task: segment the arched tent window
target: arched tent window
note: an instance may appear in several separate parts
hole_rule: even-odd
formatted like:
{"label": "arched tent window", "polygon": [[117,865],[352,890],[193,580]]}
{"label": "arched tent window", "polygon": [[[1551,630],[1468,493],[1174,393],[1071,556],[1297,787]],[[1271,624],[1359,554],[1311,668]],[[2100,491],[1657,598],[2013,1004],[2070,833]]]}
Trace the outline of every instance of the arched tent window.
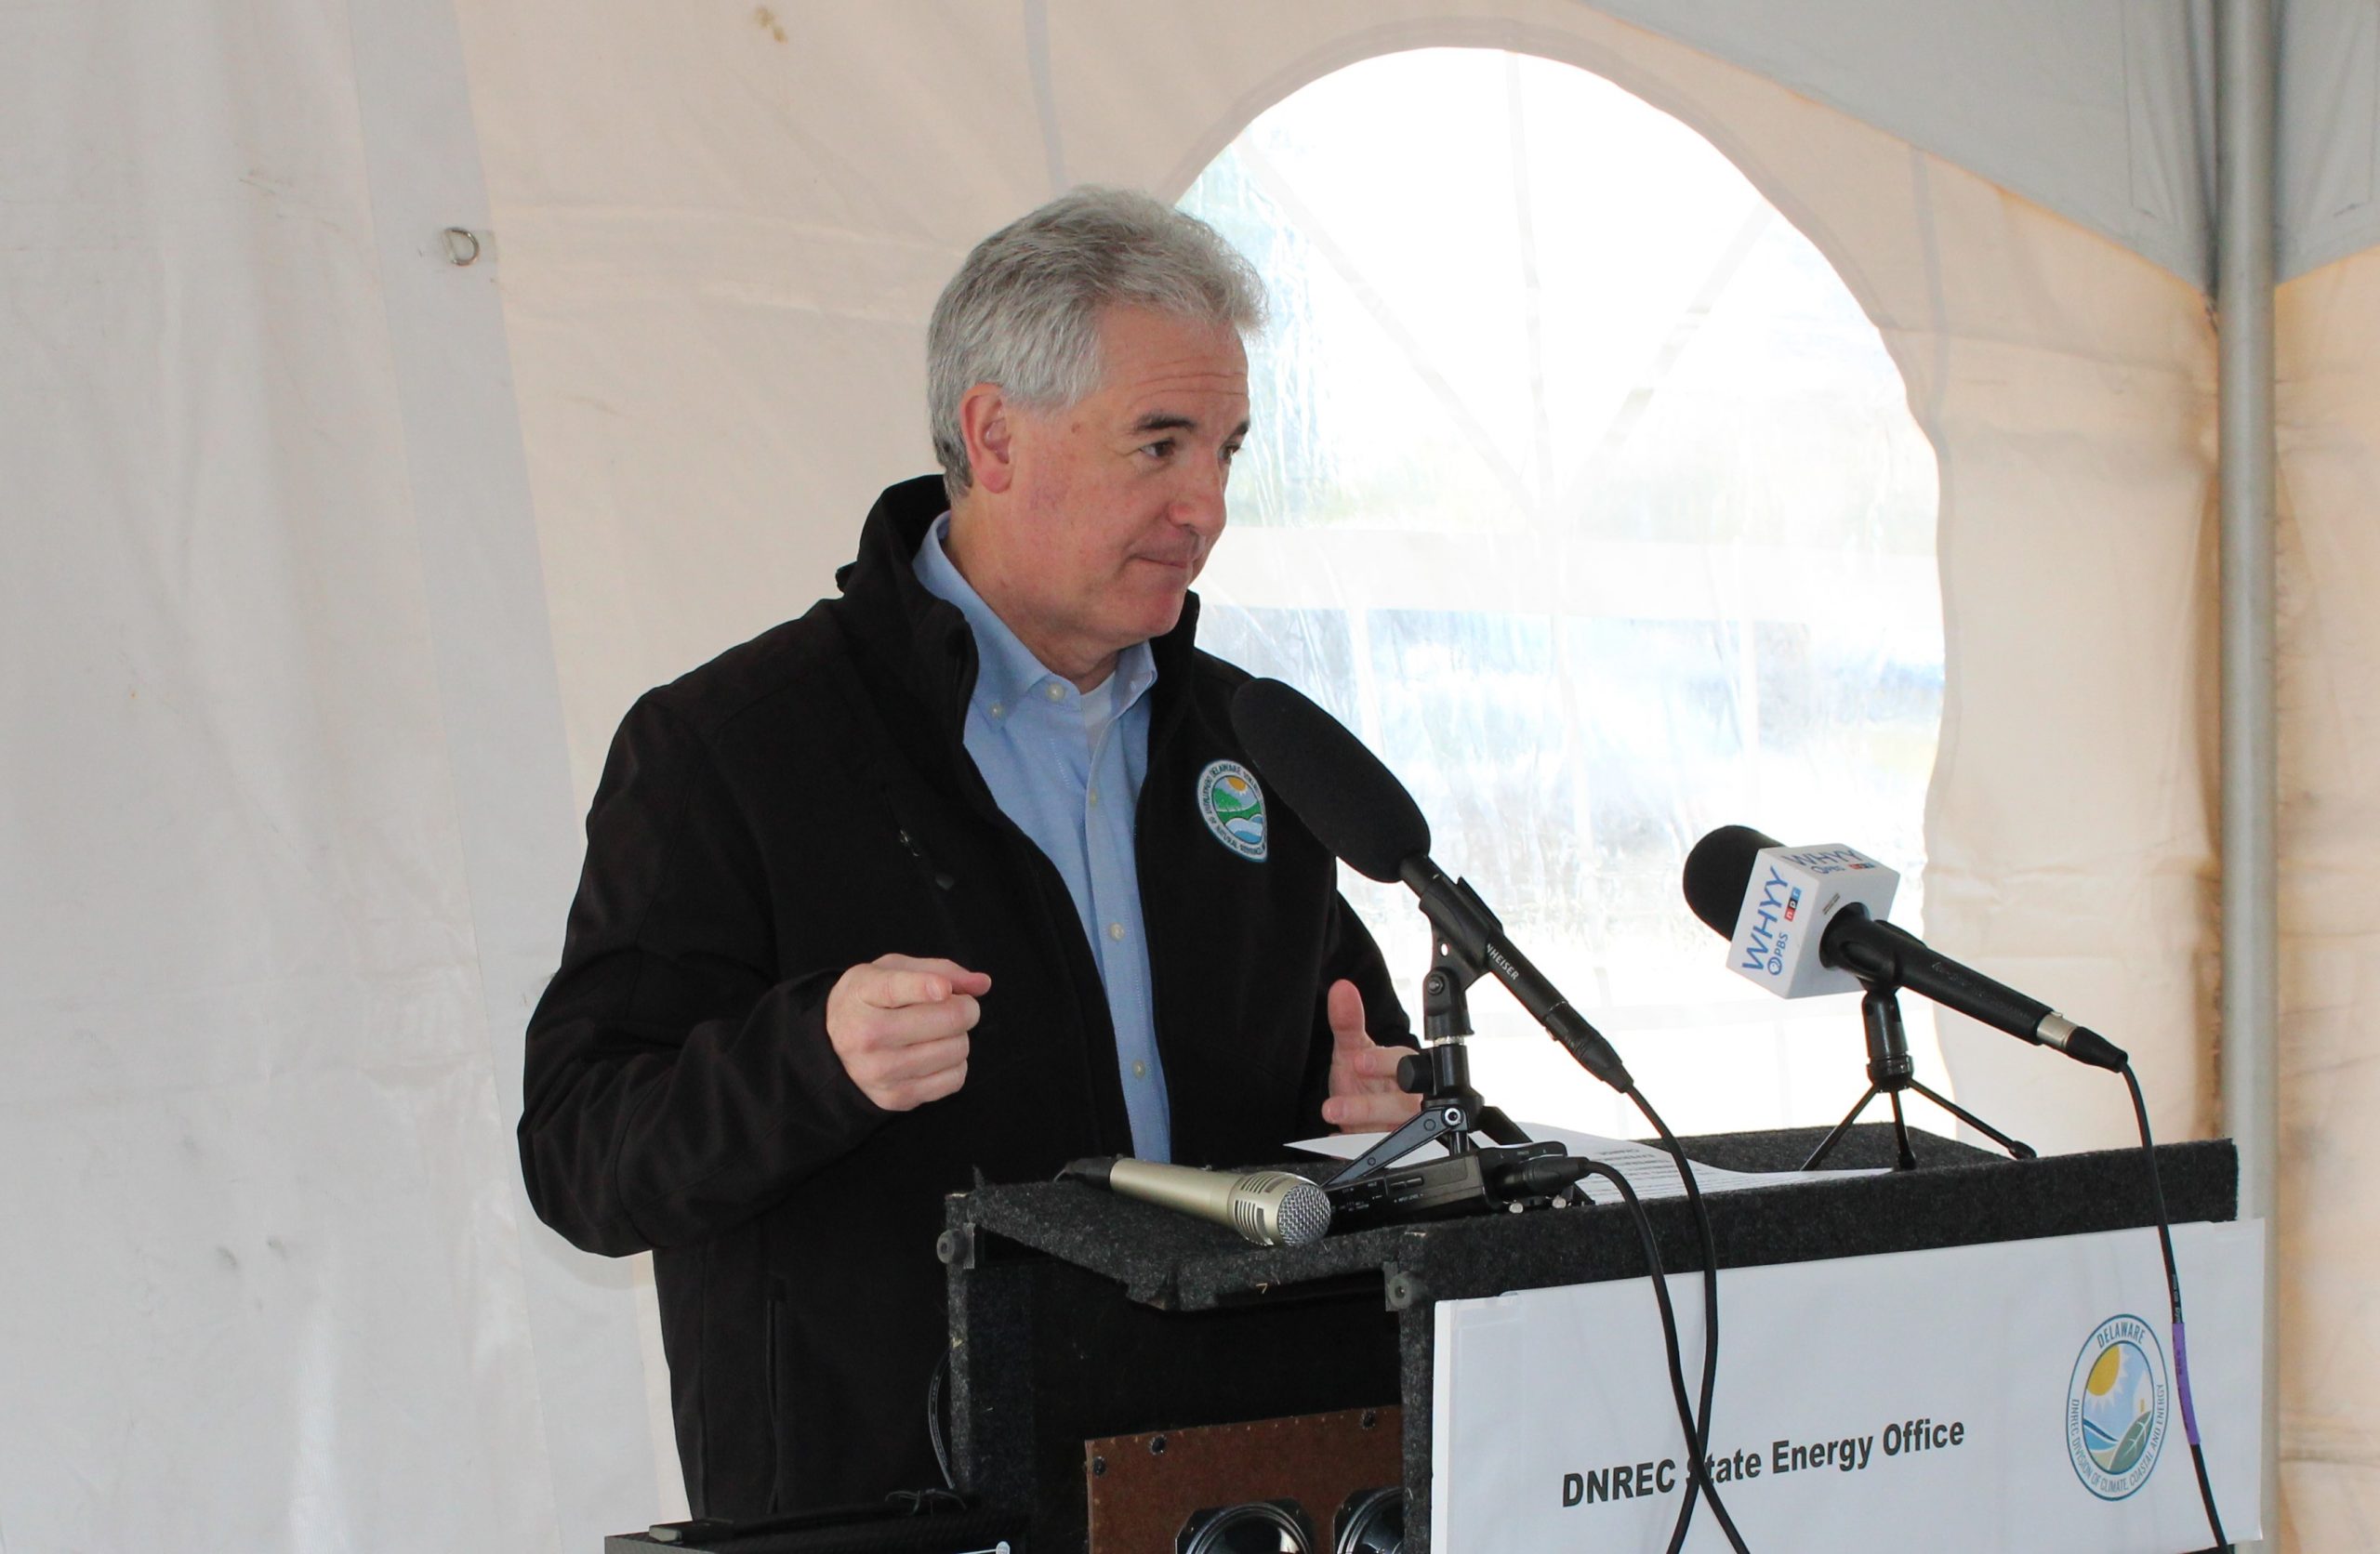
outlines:
{"label": "arched tent window", "polygon": [[[1829,261],[1705,138],[1608,82],[1570,66],[1491,50],[1430,49],[1370,59],[1313,83],[1262,115],[1209,166],[1181,201],[1243,247],[1268,278],[1276,321],[1251,354],[1255,433],[1234,475],[1233,531],[1202,581],[1207,646],[1306,689],[1355,728],[1413,788],[1434,827],[1438,862],[1473,880],[1526,950],[1618,1043],[1643,1086],[1684,1129],[1832,1122],[1865,1084],[1857,1004],[1846,996],[1784,1005],[1723,969],[1724,946],[1687,914],[1676,882],[1686,848],[1710,826],[1740,820],[1795,841],[1847,840],[1905,870],[1897,921],[1917,919],[1924,794],[1934,757],[1942,680],[1934,459],[1880,336]],[[1474,998],[1475,1076],[1514,1115],[1600,1130],[1633,1130],[1633,1112],[1581,1073],[1491,985]],[[1348,889],[1410,990],[1427,964],[1427,930],[1406,892],[1345,875]],[[1943,1084],[1927,1012],[1910,1001],[1921,1076]]]}

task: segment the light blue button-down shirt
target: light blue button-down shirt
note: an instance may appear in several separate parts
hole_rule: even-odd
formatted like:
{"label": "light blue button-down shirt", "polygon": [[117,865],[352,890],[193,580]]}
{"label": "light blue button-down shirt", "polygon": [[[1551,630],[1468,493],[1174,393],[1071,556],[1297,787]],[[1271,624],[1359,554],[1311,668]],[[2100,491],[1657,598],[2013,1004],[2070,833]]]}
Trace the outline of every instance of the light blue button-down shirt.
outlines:
{"label": "light blue button-down shirt", "polygon": [[964,724],[964,744],[1002,811],[1051,859],[1066,884],[1104,981],[1136,1155],[1154,1162],[1170,1160],[1170,1106],[1155,1035],[1151,981],[1136,866],[1134,814],[1147,763],[1154,659],[1145,641],[1120,652],[1112,678],[1088,696],[1042,665],[958,572],[944,549],[947,513],[931,525],[915,559],[915,573],[924,588],[960,610],[974,638],[980,666]]}

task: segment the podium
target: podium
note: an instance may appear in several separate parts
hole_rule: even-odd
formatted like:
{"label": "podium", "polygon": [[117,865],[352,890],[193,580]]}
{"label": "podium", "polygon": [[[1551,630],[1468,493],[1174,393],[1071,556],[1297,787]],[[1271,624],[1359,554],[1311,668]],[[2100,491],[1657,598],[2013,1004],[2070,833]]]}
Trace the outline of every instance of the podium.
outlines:
{"label": "podium", "polygon": [[[948,1199],[941,1252],[950,1279],[952,1461],[960,1489],[987,1505],[1028,1511],[1035,1553],[1084,1549],[1105,1522],[1106,1547],[1175,1547],[1118,1540],[1131,1495],[1106,1491],[1151,1458],[1200,1442],[1205,1477],[1177,1493],[1286,1501],[1265,1477],[1302,1454],[1333,1460],[1330,1495],[1359,1484],[1365,1462],[1405,1492],[1406,1550],[1431,1548],[1434,1483],[1445,1465],[1432,1405],[1442,1376],[1442,1306],[1520,1293],[1635,1281],[1643,1316],[1603,1340],[1659,1353],[1637,1234],[1622,1208],[1579,1207],[1364,1230],[1300,1248],[1254,1248],[1229,1231],[1070,1181],[986,1187]],[[1720,1270],[1743,1271],[2117,1232],[2154,1224],[2148,1172],[2136,1149],[2016,1162],[1929,1135],[1915,1135],[1919,1169],[1870,1176],[1782,1179],[1777,1186],[1706,1195]],[[2230,1222],[2237,1215],[2237,1161],[2228,1140],[2162,1146],[2157,1154],[2173,1224]],[[1809,1153],[1822,1128],[1689,1138],[1686,1152],[1698,1163],[1742,1171],[1791,1171]],[[1673,1198],[1646,1205],[1667,1273],[1697,1272],[1701,1255],[1686,1203]],[[1844,1167],[1890,1164],[1890,1127],[1855,1127],[1830,1164]],[[1727,1279],[1722,1278],[1720,1414],[1751,1360],[1742,1338],[1728,1346]],[[1689,1379],[1699,1372],[1699,1294],[1691,1279],[1675,1282]],[[1239,1458],[1252,1476],[1233,1480],[1216,1430],[1264,1422]],[[1747,1485],[1722,1488],[1753,1547],[1760,1548]],[[1335,1504],[1299,1506],[1320,1547],[1329,1548]],[[1646,1417],[1677,1430],[1665,1388],[1642,1398]],[[2189,1478],[2176,1407],[2169,1479]],[[2057,1430],[2056,1399],[2044,1404],[2043,1432]],[[2162,1304],[2139,1315],[2164,1327]]]}

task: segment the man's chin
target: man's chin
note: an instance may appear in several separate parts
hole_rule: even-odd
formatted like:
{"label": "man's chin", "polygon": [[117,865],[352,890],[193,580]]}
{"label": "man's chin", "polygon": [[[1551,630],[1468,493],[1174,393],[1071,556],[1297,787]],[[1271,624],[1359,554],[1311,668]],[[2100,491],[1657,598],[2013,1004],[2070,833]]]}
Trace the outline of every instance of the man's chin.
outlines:
{"label": "man's chin", "polygon": [[1186,583],[1163,596],[1148,599],[1144,605],[1133,612],[1130,628],[1139,631],[1132,640],[1146,640],[1166,635],[1177,626],[1183,613],[1188,590]]}

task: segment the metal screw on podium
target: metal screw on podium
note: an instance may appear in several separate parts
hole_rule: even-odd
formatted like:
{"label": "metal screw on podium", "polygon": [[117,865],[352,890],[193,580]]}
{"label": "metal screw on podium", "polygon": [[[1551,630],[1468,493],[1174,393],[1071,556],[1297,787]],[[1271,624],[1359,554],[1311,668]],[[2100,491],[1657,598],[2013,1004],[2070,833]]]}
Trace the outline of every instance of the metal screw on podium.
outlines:
{"label": "metal screw on podium", "polygon": [[1152,1455],[1163,1455],[1169,1445],[1166,1435],[1159,1434],[1151,1438],[1148,1447]]}

